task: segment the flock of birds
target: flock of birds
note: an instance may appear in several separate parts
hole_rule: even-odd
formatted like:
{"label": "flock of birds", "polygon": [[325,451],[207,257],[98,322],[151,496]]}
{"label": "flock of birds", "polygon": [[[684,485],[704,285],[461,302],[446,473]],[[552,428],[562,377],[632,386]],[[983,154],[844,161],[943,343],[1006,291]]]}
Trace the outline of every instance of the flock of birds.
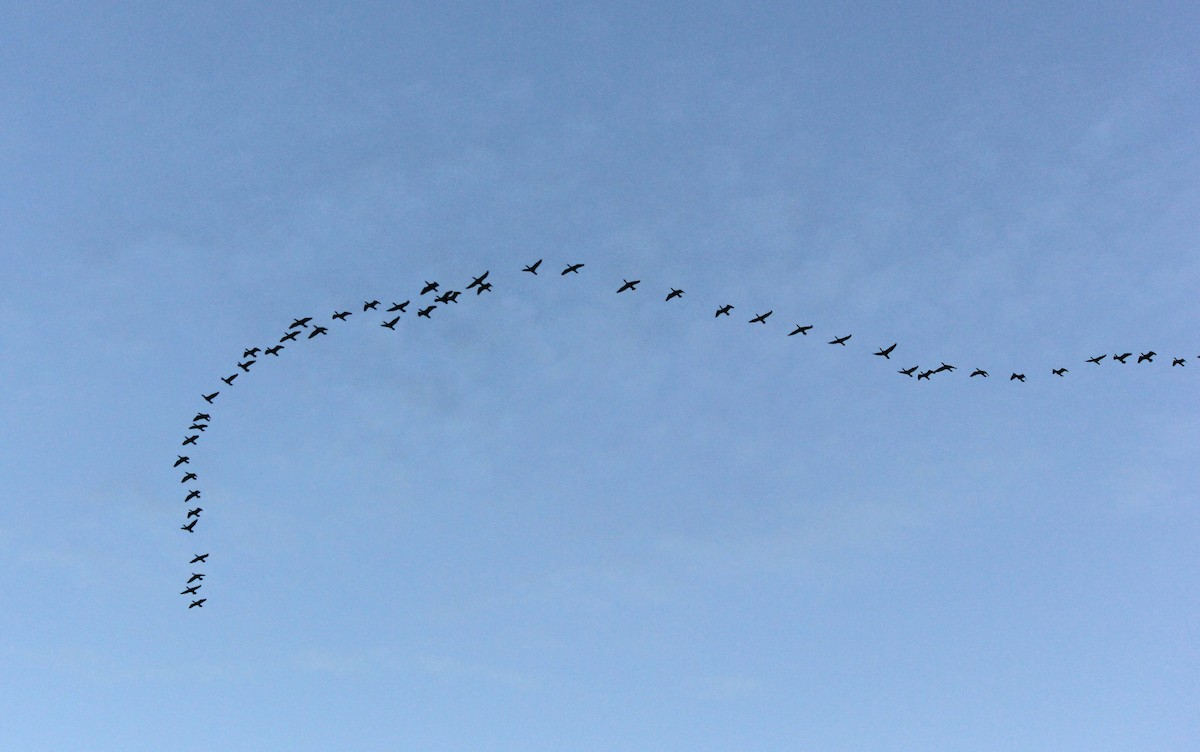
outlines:
{"label": "flock of birds", "polygon": [[[251,367],[267,356],[279,357],[281,351],[303,338],[307,341],[329,333],[328,327],[314,323],[314,316],[294,319],[278,342],[269,347],[246,348],[233,373],[220,379],[229,388],[238,378],[250,372]],[[486,271],[459,290],[439,291],[439,283],[426,281],[417,296],[423,304],[416,305],[416,317],[429,319],[437,307],[458,303],[458,298],[471,290],[478,296],[492,289],[492,283],[487,281],[490,272]],[[379,299],[363,302],[361,314],[374,311],[385,316],[379,326],[394,331],[413,300],[408,300],[381,310]],[[197,506],[188,510],[180,530],[193,534],[204,510],[199,504],[202,491],[189,485],[185,490],[185,506],[197,501]],[[211,423],[211,414],[201,411],[194,416],[182,446],[196,446]],[[942,362],[937,367],[921,370],[919,365],[901,369],[896,373],[918,380],[930,380],[935,374],[957,371],[956,366]],[[205,576],[204,572],[192,572],[180,595],[199,596]],[[1099,365],[1106,359],[1126,365],[1133,352],[1102,354],[1086,359],[1085,363]],[[191,456],[178,455],[173,467],[186,466],[181,484],[199,482],[198,474],[190,469]],[[615,293],[635,292],[642,280],[623,279]],[[754,314],[747,323],[766,325],[774,311]],[[808,335],[814,325],[796,324],[787,336]],[[1136,364],[1153,363],[1157,353],[1151,350],[1138,354]],[[897,343],[876,350],[873,355],[890,360]],[[579,274],[585,263],[572,263],[561,270],[560,275]],[[724,304],[716,309],[714,317],[731,317],[734,305]],[[853,334],[832,337],[828,344],[846,347]],[[345,322],[354,312],[348,310],[333,312],[331,321]],[[671,287],[664,298],[668,302],[684,296],[684,290]],[[537,276],[542,263],[541,259],[523,268],[522,272]],[[217,390],[201,396],[208,405],[213,405],[221,393]],[[206,564],[209,554],[195,554],[189,564]],[[203,607],[207,597],[198,597],[190,602],[188,609]],[[1064,378],[1069,371],[1065,366],[1050,370],[1053,376]],[[975,368],[968,376],[990,378],[987,370]],[[1008,381],[1026,382],[1026,374],[1012,372]],[[1186,366],[1186,357],[1172,357],[1172,367]]]}

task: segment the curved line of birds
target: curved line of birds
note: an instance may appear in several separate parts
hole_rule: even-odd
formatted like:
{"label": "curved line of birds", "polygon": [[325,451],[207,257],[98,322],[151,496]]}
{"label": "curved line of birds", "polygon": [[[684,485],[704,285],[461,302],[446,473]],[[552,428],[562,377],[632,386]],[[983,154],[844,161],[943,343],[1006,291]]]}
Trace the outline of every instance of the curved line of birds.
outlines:
{"label": "curved line of birds", "polygon": [[[328,327],[314,323],[314,317],[295,318],[278,342],[271,347],[246,349],[234,372],[220,380],[229,388],[241,376],[248,373],[259,357],[278,357],[280,352],[303,335],[308,341],[328,333]],[[476,297],[492,289],[492,283],[488,281],[489,271],[485,271],[460,290],[439,291],[439,283],[426,281],[418,296],[426,302],[423,308],[417,304],[416,317],[429,319],[439,305],[457,304],[459,296],[474,289]],[[413,300],[396,303],[381,311],[378,299],[363,302],[362,313],[377,311],[385,315],[380,327],[394,331]],[[920,370],[920,365],[899,369],[897,373],[917,381],[930,380],[934,375],[957,371],[956,366],[942,362],[937,367]],[[210,424],[212,415],[201,410],[194,416],[188,429],[194,432],[183,439],[182,446],[195,446]],[[180,595],[198,595],[206,575],[202,572],[192,572]],[[1106,359],[1126,365],[1133,352],[1100,354],[1087,359],[1085,363],[1098,365]],[[198,506],[188,509],[184,523],[180,529],[193,534],[204,508]],[[199,481],[198,474],[190,469],[190,456],[178,455],[173,467],[189,465],[180,482],[186,484]],[[635,291],[642,280],[624,280],[616,290],[617,294]],[[808,335],[814,325],[797,323],[787,336]],[[749,319],[748,323],[765,325],[774,312],[770,309]],[[201,489],[189,487],[183,501],[188,505],[201,498]],[[725,303],[716,309],[714,317],[731,317],[735,306]],[[898,343],[877,349],[873,355],[889,360]],[[560,275],[579,274],[585,263],[572,263],[561,270]],[[1136,363],[1153,363],[1157,353],[1152,350],[1139,354]],[[666,302],[683,297],[686,291],[671,287],[665,297]],[[537,276],[543,259],[523,267],[522,272]],[[210,553],[194,554],[189,565],[206,564]],[[846,346],[852,333],[830,339],[827,344]],[[334,312],[331,320],[345,322],[353,313],[348,310]],[[975,367],[969,377],[990,378],[986,370]],[[211,406],[220,394],[219,390],[201,396]],[[1068,372],[1067,367],[1051,368],[1051,375],[1063,378]],[[190,602],[188,609],[202,607],[208,597],[200,597]],[[1013,372],[1008,381],[1026,382],[1026,374]],[[1186,366],[1186,358],[1172,358],[1172,367]],[[440,292],[432,298],[425,297]]]}

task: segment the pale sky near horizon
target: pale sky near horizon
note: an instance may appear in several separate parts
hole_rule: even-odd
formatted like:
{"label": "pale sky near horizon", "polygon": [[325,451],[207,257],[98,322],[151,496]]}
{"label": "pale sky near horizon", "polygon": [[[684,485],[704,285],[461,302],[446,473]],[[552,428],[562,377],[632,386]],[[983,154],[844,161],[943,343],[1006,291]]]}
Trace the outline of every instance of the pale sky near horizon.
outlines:
{"label": "pale sky near horizon", "polygon": [[[0,4],[0,692],[0,748],[22,750],[930,750],[1179,750],[1200,747],[1199,431],[1200,11],[1186,3],[1005,6],[730,4],[254,4],[136,3],[115,9]],[[270,346],[302,315],[330,328],[330,336],[291,342],[226,386],[245,348]],[[485,269],[495,289],[415,317],[424,280],[461,290]],[[393,332],[362,303],[413,301]],[[188,487],[203,490],[195,535],[182,532]],[[184,580],[202,570],[204,608],[187,609]],[[213,414],[195,448],[179,446],[197,411]],[[958,366],[920,383],[897,369]],[[188,454],[198,482],[181,485],[175,455]],[[1128,365],[1085,359],[1130,351]]]}

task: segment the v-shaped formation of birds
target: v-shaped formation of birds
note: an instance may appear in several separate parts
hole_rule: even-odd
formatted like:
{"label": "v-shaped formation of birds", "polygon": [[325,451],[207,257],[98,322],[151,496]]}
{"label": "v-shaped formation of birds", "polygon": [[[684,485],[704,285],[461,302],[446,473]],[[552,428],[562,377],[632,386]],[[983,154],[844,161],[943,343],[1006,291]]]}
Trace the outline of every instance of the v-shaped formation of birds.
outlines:
{"label": "v-shaped formation of birds", "polygon": [[[314,323],[314,316],[294,319],[277,343],[266,348],[254,347],[245,350],[233,373],[220,379],[229,388],[240,377],[249,373],[252,366],[267,356],[278,357],[287,346],[328,334],[328,327]],[[438,282],[425,282],[418,295],[424,306],[416,304],[416,317],[430,319],[438,307],[457,303],[460,296],[474,289],[476,298],[493,288],[486,271],[465,286],[463,291],[449,290],[439,293]],[[361,314],[373,311],[384,316],[379,326],[394,331],[412,302],[392,303],[387,309],[380,309],[380,300],[363,302]],[[189,508],[180,530],[194,534],[204,509],[200,504],[201,490],[187,485],[184,501]],[[194,416],[182,446],[196,446],[212,420],[207,407]],[[918,380],[931,380],[934,375],[957,371],[956,366],[941,361],[938,366],[921,370],[919,365],[901,369],[896,373]],[[192,572],[180,595],[199,596],[205,573]],[[198,474],[190,470],[191,456],[178,455],[173,467],[187,466],[180,482],[184,485],[199,481]],[[1132,356],[1132,352],[1114,353],[1087,358],[1084,363],[1099,365],[1106,359],[1125,365]],[[786,336],[809,335],[814,325],[796,323]],[[635,292],[642,280],[623,280],[616,293]],[[754,314],[747,323],[767,325],[773,310]],[[715,309],[715,318],[732,317],[733,304],[724,304]],[[873,355],[889,360],[897,345],[893,343],[875,351]],[[1151,350],[1138,354],[1136,364],[1153,363],[1157,353]],[[561,270],[560,275],[579,274],[585,263],[571,263]],[[846,347],[853,334],[833,336],[828,344]],[[333,312],[331,321],[345,322],[354,314],[351,310]],[[684,290],[671,287],[665,297],[666,302],[684,297]],[[522,272],[537,276],[542,263],[541,259],[523,268]],[[194,554],[189,565],[205,565],[210,554]],[[221,392],[217,390],[202,396],[207,405],[214,405]],[[1069,372],[1067,367],[1052,368],[1049,375],[1062,378]],[[976,367],[968,377],[990,378],[988,371]],[[1186,366],[1186,357],[1172,357],[1171,368]],[[1025,383],[1027,374],[1012,372],[1008,380]],[[206,597],[190,600],[189,609],[203,607]]]}

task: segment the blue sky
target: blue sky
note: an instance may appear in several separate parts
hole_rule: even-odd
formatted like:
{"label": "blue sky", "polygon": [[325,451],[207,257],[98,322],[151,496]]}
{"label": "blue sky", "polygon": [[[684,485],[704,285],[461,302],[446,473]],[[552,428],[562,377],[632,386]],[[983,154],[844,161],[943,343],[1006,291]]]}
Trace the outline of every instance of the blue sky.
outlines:
{"label": "blue sky", "polygon": [[[1188,3],[1027,6],[719,4],[479,5],[139,3],[112,10],[3,4],[0,17],[0,571],[0,735],[12,749],[833,750],[1176,750],[1200,744],[1197,513],[1200,237],[1199,14]],[[415,300],[425,279],[458,289],[487,269],[495,290],[385,331],[361,302]],[[221,388],[210,428],[190,453],[205,507],[195,535],[182,533],[181,472],[171,467],[202,394]],[[295,316],[315,316],[331,336],[296,342],[225,388],[244,348],[272,345]],[[178,595],[199,552],[209,552],[202,610]],[[1153,364],[1085,364],[1095,354],[1154,349]],[[895,370],[944,361],[960,369],[917,384]],[[644,280],[636,292],[613,294],[624,278]],[[897,341],[890,362],[870,353]],[[519,270],[543,257],[537,278]]]}

